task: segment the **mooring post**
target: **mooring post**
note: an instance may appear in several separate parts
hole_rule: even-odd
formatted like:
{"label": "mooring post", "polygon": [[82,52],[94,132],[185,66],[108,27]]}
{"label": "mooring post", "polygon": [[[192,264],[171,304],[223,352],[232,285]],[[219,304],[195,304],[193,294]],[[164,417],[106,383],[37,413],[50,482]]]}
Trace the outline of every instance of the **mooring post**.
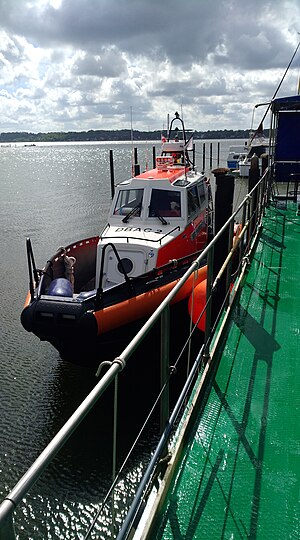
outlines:
{"label": "mooring post", "polygon": [[113,154],[113,150],[110,150],[110,155],[109,153],[110,159],[110,170],[111,188],[111,198],[115,197],[114,196],[115,189],[114,180],[114,171]]}
{"label": "mooring post", "polygon": [[156,149],[154,145],[152,150],[153,166],[153,170],[156,166]]}
{"label": "mooring post", "polygon": [[[251,159],[249,174],[248,185],[248,194],[258,182],[260,177],[259,164],[259,160],[255,153]],[[250,215],[252,216],[248,234],[250,239],[256,226],[257,207],[258,195],[258,190],[256,189],[252,196],[250,208]]]}
{"label": "mooring post", "polygon": [[212,168],[212,161],[213,163],[212,154],[212,143],[210,143],[210,171]]}
{"label": "mooring post", "polygon": [[218,142],[217,145],[217,167],[219,167],[220,163],[220,142]]}
{"label": "mooring post", "polygon": [[266,170],[268,166],[268,154],[265,153],[261,155],[262,169],[262,176]]}
{"label": "mooring post", "polygon": [[[216,186],[215,191],[215,210],[214,214],[215,218],[215,235],[219,232],[222,227],[232,214],[234,189],[234,176],[229,174],[229,169],[225,168],[219,168],[212,171],[215,177]],[[230,233],[230,228],[228,227],[217,241],[214,247],[213,268],[212,274],[214,282],[228,254],[228,250]],[[226,272],[223,273],[213,292],[212,305],[212,325],[214,324],[223,305],[226,295]]]}
{"label": "mooring post", "polygon": [[138,163],[138,158],[137,149],[135,146],[134,151],[134,176],[136,176],[140,174],[140,165]]}
{"label": "mooring post", "polygon": [[205,155],[206,151],[205,147],[205,143],[203,143],[202,159],[202,170],[204,173],[205,169],[205,163],[206,157]]}

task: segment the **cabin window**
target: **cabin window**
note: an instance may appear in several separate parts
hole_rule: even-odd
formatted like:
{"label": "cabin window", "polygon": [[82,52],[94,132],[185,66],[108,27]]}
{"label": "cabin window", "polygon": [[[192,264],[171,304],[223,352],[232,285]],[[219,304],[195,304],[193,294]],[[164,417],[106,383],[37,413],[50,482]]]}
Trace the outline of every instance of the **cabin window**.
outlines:
{"label": "cabin window", "polygon": [[149,217],[155,217],[159,216],[166,217],[181,217],[181,196],[180,191],[170,190],[153,189],[151,195],[149,210]]}
{"label": "cabin window", "polygon": [[191,217],[195,212],[199,210],[200,206],[199,198],[197,189],[196,185],[188,190],[188,217]]}
{"label": "cabin window", "polygon": [[126,215],[131,212],[135,209],[134,216],[140,216],[142,207],[143,189],[125,189],[119,191],[117,199],[114,210],[114,215]]}
{"label": "cabin window", "polygon": [[201,207],[205,201],[206,197],[205,191],[204,182],[202,179],[198,185],[198,194],[200,202]]}

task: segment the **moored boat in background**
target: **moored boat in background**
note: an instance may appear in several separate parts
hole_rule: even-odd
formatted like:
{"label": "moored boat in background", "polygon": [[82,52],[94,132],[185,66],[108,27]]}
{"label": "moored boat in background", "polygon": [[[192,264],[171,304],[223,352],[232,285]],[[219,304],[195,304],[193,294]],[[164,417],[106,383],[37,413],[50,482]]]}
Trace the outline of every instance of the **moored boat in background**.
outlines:
{"label": "moored boat in background", "polygon": [[258,157],[259,161],[260,172],[262,175],[262,164],[261,160],[262,156],[268,154],[269,144],[269,139],[264,135],[262,123],[261,123],[256,132],[250,136],[247,153],[239,159],[238,163],[237,168],[239,175],[244,178],[248,178],[251,164],[251,159],[254,155]]}
{"label": "moored boat in background", "polygon": [[248,152],[247,142],[246,142],[242,145],[230,146],[227,158],[227,165],[228,169],[233,170],[237,169],[238,167],[238,163],[247,156]]}

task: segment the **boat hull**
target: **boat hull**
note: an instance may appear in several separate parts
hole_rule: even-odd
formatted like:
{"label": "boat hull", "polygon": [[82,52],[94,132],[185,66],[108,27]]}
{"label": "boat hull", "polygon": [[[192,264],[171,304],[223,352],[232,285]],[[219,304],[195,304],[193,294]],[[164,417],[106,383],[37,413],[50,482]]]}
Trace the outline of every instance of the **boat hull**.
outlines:
{"label": "boat hull", "polygon": [[[142,276],[131,282],[130,287],[126,283],[104,292],[102,298],[97,297],[96,292],[86,294],[76,300],[72,298],[43,296],[30,301],[30,294],[27,298],[21,317],[22,326],[28,331],[33,333],[43,341],[48,341],[57,349],[63,359],[78,363],[88,363],[96,359],[112,356],[115,346],[127,339],[131,334],[132,329],[136,330],[138,325],[144,320],[151,315],[178,282],[186,269],[184,265],[182,268],[172,270],[167,273],[147,278]],[[189,278],[172,301],[173,305],[187,300],[193,288],[206,278],[206,265]]]}

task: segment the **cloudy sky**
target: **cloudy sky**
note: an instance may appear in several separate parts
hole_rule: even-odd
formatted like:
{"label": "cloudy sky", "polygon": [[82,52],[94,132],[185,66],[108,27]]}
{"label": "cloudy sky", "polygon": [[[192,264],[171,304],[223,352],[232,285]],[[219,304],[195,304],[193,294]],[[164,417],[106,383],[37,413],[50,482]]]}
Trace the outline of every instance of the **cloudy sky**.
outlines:
{"label": "cloudy sky", "polygon": [[[270,100],[299,41],[300,23],[300,0],[19,0],[0,0],[0,132],[17,131],[37,132],[129,128],[131,117],[135,129],[159,129],[166,124],[167,114],[182,110],[187,127],[199,130],[220,129],[246,129],[251,126],[253,105]],[[296,94],[300,67],[300,48],[278,95]],[[264,108],[256,110],[254,124],[258,124]]]}

